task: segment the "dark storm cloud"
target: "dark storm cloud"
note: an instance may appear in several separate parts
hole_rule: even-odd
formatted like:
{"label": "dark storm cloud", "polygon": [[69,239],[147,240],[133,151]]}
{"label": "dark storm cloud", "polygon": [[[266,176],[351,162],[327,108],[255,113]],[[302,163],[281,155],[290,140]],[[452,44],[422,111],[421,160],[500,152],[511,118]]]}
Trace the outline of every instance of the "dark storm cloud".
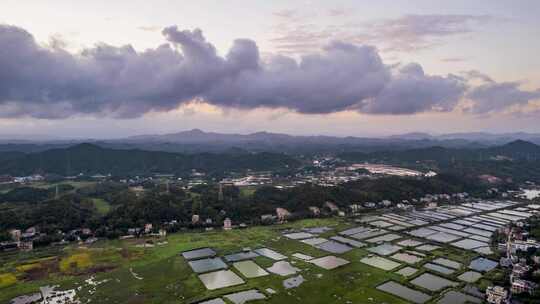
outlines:
{"label": "dark storm cloud", "polygon": [[[375,48],[368,46],[358,46],[342,42],[332,42],[317,53],[303,56],[298,60],[284,56],[274,56],[265,61],[261,60],[257,46],[252,40],[238,38],[225,56],[220,56],[213,45],[207,41],[200,30],[178,30],[175,26],[166,28],[161,32],[168,42],[155,48],[139,52],[129,45],[120,47],[100,44],[76,54],[69,53],[59,46],[45,47],[37,43],[29,33],[19,27],[0,25],[0,117],[14,117],[27,116],[39,118],[58,119],[80,114],[128,118],[140,116],[151,111],[168,111],[193,100],[203,100],[216,106],[249,109],[264,107],[288,109],[302,113],[331,113],[348,109],[370,114],[410,114],[429,111],[452,111],[467,89],[466,79],[451,75],[445,76],[426,75],[419,64],[410,64],[398,69],[384,64]],[[468,94],[482,103],[482,93]],[[518,97],[511,102],[521,102]]]}

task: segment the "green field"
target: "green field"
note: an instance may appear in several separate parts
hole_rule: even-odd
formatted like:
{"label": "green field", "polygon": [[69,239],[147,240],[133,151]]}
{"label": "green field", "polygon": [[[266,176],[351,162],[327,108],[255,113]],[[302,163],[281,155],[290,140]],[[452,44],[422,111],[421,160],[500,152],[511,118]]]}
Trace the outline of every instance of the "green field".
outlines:
{"label": "green field", "polygon": [[91,186],[96,184],[96,182],[94,181],[63,181],[61,182],[56,183],[40,182],[34,182],[27,185],[27,186],[31,187],[40,188],[51,188],[56,186],[57,185],[69,185],[77,189]]}
{"label": "green field", "polygon": [[103,199],[99,198],[93,198],[92,201],[95,207],[100,215],[105,215],[110,211],[111,207],[109,203]]}
{"label": "green field", "polygon": [[243,197],[249,197],[253,196],[253,195],[257,189],[257,187],[253,186],[243,186],[245,187],[240,187],[240,195]]}
{"label": "green field", "polygon": [[[15,296],[36,291],[39,286],[57,284],[66,289],[80,287],[79,296],[94,303],[193,303],[232,292],[256,288],[264,292],[268,287],[276,290],[278,294],[268,295],[269,299],[261,303],[408,303],[403,300],[375,289],[377,285],[390,279],[404,283],[406,279],[398,275],[362,264],[358,260],[369,253],[363,249],[355,249],[340,256],[352,262],[338,269],[328,271],[311,264],[293,259],[306,281],[298,288],[286,290],[282,284],[284,278],[274,274],[256,279],[245,279],[247,283],[239,286],[211,291],[206,289],[179,253],[186,250],[202,247],[212,247],[221,255],[237,252],[244,247],[254,248],[268,246],[288,256],[298,252],[317,257],[329,255],[313,247],[281,236],[283,229],[316,226],[330,226],[340,230],[354,225],[339,219],[304,220],[283,225],[255,227],[242,230],[220,231],[199,233],[191,232],[171,234],[166,238],[167,244],[157,245],[158,240],[154,240],[155,248],[141,247],[145,239],[100,241],[89,247],[70,246],[64,249],[51,247],[28,253],[0,255],[0,303],[5,303]],[[95,276],[96,281],[107,280],[96,288],[83,282],[91,276]],[[273,261],[262,256],[254,260],[263,267],[271,266]],[[445,255],[436,251],[433,256]],[[334,231],[322,236],[335,235]],[[457,251],[450,254],[458,256]]]}

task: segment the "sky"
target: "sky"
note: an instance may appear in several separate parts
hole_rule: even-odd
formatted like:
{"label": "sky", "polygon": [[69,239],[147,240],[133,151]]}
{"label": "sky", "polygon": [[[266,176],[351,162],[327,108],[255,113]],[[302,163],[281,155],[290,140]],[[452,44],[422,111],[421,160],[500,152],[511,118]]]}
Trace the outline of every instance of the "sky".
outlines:
{"label": "sky", "polygon": [[226,133],[276,132],[300,135],[379,136],[412,132],[442,133],[465,132],[540,132],[540,9],[540,1],[457,0],[301,1],[229,1],[137,1],[1,0],[0,8],[0,137],[115,138],[139,134],[171,133],[195,128]]}

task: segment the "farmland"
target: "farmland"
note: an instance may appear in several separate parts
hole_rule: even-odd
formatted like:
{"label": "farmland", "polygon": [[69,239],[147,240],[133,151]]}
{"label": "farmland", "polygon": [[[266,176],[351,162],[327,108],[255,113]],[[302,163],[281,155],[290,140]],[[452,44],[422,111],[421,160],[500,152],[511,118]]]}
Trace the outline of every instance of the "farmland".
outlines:
{"label": "farmland", "polygon": [[[243,248],[269,247],[289,257],[298,252],[315,257],[321,257],[329,254],[312,246],[282,236],[283,230],[326,226],[332,228],[331,232],[322,233],[320,237],[329,237],[342,230],[353,227],[354,223],[338,218],[325,219],[311,219],[275,226],[262,226],[228,231],[186,232],[172,234],[161,240],[142,239],[120,240],[103,240],[88,246],[71,245],[65,248],[51,247],[17,255],[3,254],[0,272],[0,302],[4,303],[17,296],[34,292],[41,286],[58,284],[60,289],[76,289],[80,300],[99,303],[194,303],[233,292],[251,289],[265,290],[271,287],[277,294],[269,295],[265,303],[300,303],[309,299],[309,303],[357,303],[369,298],[372,303],[407,303],[406,301],[378,290],[375,287],[386,281],[391,280],[406,284],[406,279],[400,275],[363,264],[358,261],[370,253],[363,248],[357,248],[339,256],[352,263],[333,270],[325,270],[305,261],[289,259],[301,272],[305,282],[296,289],[285,289],[282,282],[284,278],[273,274],[248,280],[242,285],[215,290],[207,290],[179,253],[194,248],[211,247],[221,256],[239,251]],[[448,247],[428,253],[430,257],[459,257],[462,262],[472,259],[475,254]],[[263,268],[272,266],[273,261],[259,255],[254,261]],[[480,281],[484,285],[489,282]]]}

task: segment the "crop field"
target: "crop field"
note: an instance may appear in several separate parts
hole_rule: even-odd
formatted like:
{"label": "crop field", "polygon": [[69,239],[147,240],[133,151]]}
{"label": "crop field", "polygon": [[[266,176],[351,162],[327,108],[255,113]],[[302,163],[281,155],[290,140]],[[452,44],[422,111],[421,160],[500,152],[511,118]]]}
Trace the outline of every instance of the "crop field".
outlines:
{"label": "crop field", "polygon": [[[83,303],[196,303],[234,292],[255,289],[267,294],[267,298],[256,303],[409,303],[400,298],[376,289],[378,285],[390,280],[407,285],[407,278],[392,272],[369,266],[358,261],[371,253],[364,248],[358,248],[337,256],[351,262],[347,265],[331,270],[326,270],[308,262],[290,257],[295,253],[301,253],[315,258],[330,255],[322,250],[296,240],[292,240],[282,236],[283,230],[325,226],[333,228],[332,232],[322,233],[320,237],[330,237],[338,231],[353,227],[354,224],[338,218],[314,220],[304,220],[282,225],[254,227],[227,231],[195,232],[176,233],[160,239],[103,240],[89,246],[73,245],[64,248],[52,247],[19,254],[7,253],[0,255],[0,303],[6,303],[16,296],[36,292],[40,286],[59,285],[59,289],[75,289]],[[252,248],[267,247],[287,256],[294,267],[299,268],[304,281],[298,288],[286,289],[283,284],[284,277],[274,274],[244,280],[246,284],[208,291],[179,252],[204,247],[213,248],[219,256],[238,252],[247,247]],[[458,257],[462,260],[471,259],[475,254],[466,254],[453,248],[443,247],[427,254],[431,257]],[[252,261],[264,268],[270,267],[275,262],[260,255]],[[277,293],[273,294],[265,292],[269,287]]]}

